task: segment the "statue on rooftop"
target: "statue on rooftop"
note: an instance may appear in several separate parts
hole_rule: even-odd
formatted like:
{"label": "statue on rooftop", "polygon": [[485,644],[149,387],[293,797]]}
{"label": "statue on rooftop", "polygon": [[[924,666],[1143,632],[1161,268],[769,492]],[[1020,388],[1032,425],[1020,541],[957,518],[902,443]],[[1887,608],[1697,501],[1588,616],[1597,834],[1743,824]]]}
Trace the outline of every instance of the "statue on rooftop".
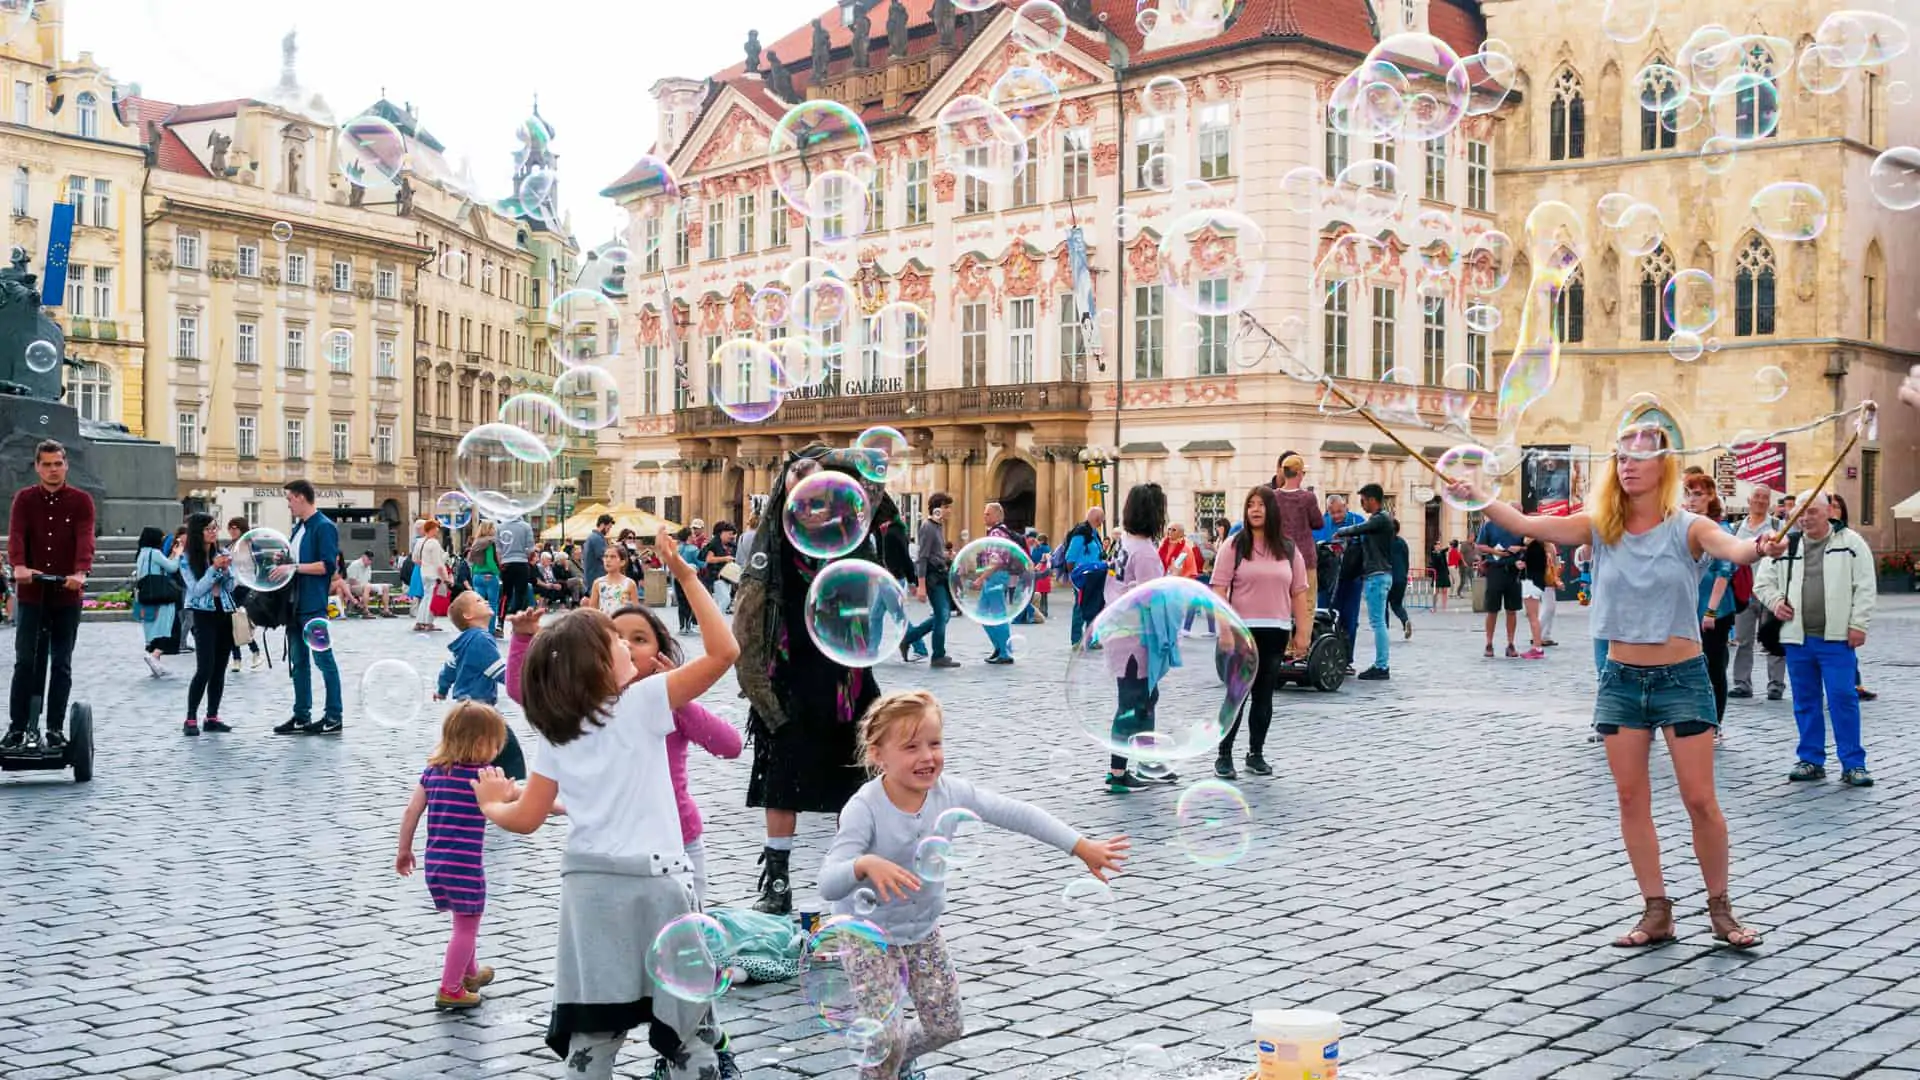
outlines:
{"label": "statue on rooftop", "polygon": [[866,71],[869,65],[869,49],[871,29],[867,10],[864,6],[856,5],[848,22],[852,37],[851,45],[852,51],[851,66],[854,71]]}
{"label": "statue on rooftop", "polygon": [[830,66],[831,48],[829,33],[820,19],[814,19],[812,23],[812,44],[810,78],[813,85],[818,86],[823,85],[828,78]]}
{"label": "statue on rooftop", "polygon": [[781,101],[794,102],[799,96],[793,83],[791,73],[775,52],[769,50],[766,55],[768,64],[768,69],[765,77],[768,88],[773,95]]}
{"label": "statue on rooftop", "polygon": [[760,70],[762,49],[758,36],[757,30],[750,30],[744,47],[746,58],[745,70],[747,74],[757,74]]}
{"label": "statue on rooftop", "polygon": [[909,18],[908,13],[902,0],[891,0],[886,21],[886,32],[889,56],[894,59],[904,59],[908,54]]}
{"label": "statue on rooftop", "polygon": [[950,48],[954,46],[957,23],[957,11],[953,0],[934,0],[932,11],[932,18],[937,31],[938,45],[943,48]]}

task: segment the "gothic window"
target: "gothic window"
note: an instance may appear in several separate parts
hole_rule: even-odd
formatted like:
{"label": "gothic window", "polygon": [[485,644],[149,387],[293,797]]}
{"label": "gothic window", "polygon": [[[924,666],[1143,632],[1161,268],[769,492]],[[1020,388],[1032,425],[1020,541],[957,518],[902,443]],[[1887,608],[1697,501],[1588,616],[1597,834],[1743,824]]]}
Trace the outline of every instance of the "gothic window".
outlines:
{"label": "gothic window", "polygon": [[1667,286],[1674,274],[1674,262],[1668,250],[1663,245],[1640,260],[1640,280],[1639,289],[1641,324],[1641,341],[1666,341],[1672,336],[1672,326],[1665,310]]}
{"label": "gothic window", "polygon": [[1775,298],[1776,270],[1774,253],[1765,240],[1753,235],[1737,257],[1735,280],[1735,336],[1771,335],[1775,329]]}
{"label": "gothic window", "polygon": [[1649,98],[1663,102],[1676,100],[1674,96],[1675,83],[1666,59],[1657,55],[1650,59],[1647,70],[1654,70],[1658,64],[1658,74],[1651,76],[1643,73],[1636,82],[1635,88],[1640,96],[1640,142],[1642,151],[1674,149],[1677,143],[1676,120],[1671,109],[1662,110],[1648,109],[1643,102]]}
{"label": "gothic window", "polygon": [[1585,141],[1585,112],[1581,80],[1570,68],[1561,72],[1553,83],[1550,113],[1549,155],[1552,160],[1576,160],[1584,157]]}
{"label": "gothic window", "polygon": [[[1581,265],[1575,264],[1564,285],[1553,292],[1553,329],[1555,337],[1564,344],[1582,342],[1584,338],[1584,271]],[[1571,262],[1571,254],[1560,256],[1554,261],[1566,260]]]}
{"label": "gothic window", "polygon": [[1775,78],[1773,57],[1764,45],[1756,42],[1742,59],[1742,73],[1760,75],[1761,79],[1741,78],[1735,93],[1735,123],[1737,139],[1753,139],[1771,137],[1778,131],[1778,85]]}

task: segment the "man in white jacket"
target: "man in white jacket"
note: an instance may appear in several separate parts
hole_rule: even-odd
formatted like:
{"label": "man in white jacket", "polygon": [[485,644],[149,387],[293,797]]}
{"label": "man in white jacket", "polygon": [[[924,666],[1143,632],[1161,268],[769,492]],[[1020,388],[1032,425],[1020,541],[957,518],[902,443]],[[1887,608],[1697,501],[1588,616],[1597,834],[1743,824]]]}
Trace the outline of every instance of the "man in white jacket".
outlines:
{"label": "man in white jacket", "polygon": [[1784,647],[1798,731],[1797,762],[1788,775],[1791,781],[1823,780],[1826,754],[1825,719],[1830,714],[1843,783],[1859,788],[1873,785],[1861,740],[1860,702],[1855,685],[1855,650],[1864,645],[1875,602],[1875,574],[1871,550],[1853,529],[1833,530],[1825,495],[1811,495],[1799,522],[1801,533],[1780,558],[1763,561],[1755,576],[1755,598],[1782,621],[1779,638]]}

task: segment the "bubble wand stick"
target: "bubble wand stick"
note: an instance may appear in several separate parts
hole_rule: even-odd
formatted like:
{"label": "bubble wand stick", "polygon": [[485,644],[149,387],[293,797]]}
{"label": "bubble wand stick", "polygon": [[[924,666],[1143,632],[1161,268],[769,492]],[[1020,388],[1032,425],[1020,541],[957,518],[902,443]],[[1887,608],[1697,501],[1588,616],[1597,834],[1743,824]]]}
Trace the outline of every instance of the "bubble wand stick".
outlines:
{"label": "bubble wand stick", "polygon": [[1862,412],[1849,439],[1832,461],[1804,499],[1800,500],[1794,511],[1772,539],[1778,540],[1784,537],[1798,521],[1815,497],[1819,496],[1834,474],[1840,464],[1856,446],[1863,430],[1867,429],[1874,423],[1877,412],[1877,404],[1871,401],[1862,402]]}

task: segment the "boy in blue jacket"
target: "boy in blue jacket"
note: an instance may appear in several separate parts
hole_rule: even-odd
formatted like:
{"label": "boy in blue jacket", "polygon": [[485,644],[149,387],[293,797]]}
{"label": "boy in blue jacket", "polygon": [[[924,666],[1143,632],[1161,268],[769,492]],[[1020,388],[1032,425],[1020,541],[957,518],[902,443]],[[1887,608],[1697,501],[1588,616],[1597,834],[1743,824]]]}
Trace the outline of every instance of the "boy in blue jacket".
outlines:
{"label": "boy in blue jacket", "polygon": [[[486,600],[476,590],[468,590],[455,597],[449,611],[452,623],[460,632],[447,648],[451,656],[439,673],[435,699],[471,700],[496,705],[498,685],[505,680],[506,662],[490,632],[493,612]],[[510,724],[506,745],[491,764],[516,780],[523,781],[527,778],[524,755]]]}

